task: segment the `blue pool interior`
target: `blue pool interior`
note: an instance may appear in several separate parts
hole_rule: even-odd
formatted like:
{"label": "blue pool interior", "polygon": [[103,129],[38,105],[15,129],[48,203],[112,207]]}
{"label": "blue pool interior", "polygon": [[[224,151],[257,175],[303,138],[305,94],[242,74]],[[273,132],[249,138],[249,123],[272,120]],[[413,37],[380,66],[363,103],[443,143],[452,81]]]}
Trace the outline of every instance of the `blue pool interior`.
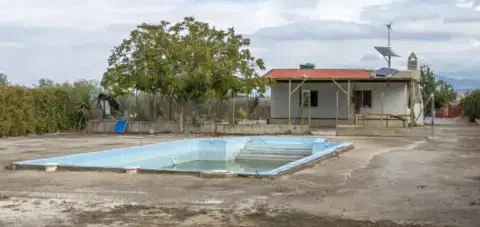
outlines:
{"label": "blue pool interior", "polygon": [[124,168],[137,168],[141,169],[186,172],[226,172],[238,174],[248,174],[275,175],[291,168],[311,161],[333,152],[339,148],[351,145],[351,143],[330,142],[322,138],[275,136],[260,136],[256,137],[246,137],[178,140],[170,142],[123,148],[58,157],[17,162],[14,164],[21,165],[52,165],[79,167]]}

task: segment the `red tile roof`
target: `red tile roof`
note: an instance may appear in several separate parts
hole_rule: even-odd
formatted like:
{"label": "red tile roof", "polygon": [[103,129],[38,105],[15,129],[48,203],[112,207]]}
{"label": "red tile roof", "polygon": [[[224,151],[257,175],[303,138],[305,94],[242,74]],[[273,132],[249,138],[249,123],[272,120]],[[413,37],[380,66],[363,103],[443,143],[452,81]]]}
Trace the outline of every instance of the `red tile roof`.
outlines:
{"label": "red tile roof", "polygon": [[305,74],[309,79],[366,79],[370,78],[371,70],[359,69],[273,69],[265,74],[265,77],[274,79],[278,80],[287,79],[302,79]]}

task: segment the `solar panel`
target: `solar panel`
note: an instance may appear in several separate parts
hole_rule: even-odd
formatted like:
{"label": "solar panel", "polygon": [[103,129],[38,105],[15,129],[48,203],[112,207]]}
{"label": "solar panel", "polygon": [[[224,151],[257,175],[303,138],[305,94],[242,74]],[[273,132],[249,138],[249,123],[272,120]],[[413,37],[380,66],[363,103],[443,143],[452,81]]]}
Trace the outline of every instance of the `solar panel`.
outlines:
{"label": "solar panel", "polygon": [[387,57],[401,57],[395,53],[391,48],[387,47],[374,47],[382,56]]}
{"label": "solar panel", "polygon": [[385,76],[389,75],[393,75],[399,72],[398,70],[390,68],[386,68],[385,67],[375,70],[375,74],[385,75]]}

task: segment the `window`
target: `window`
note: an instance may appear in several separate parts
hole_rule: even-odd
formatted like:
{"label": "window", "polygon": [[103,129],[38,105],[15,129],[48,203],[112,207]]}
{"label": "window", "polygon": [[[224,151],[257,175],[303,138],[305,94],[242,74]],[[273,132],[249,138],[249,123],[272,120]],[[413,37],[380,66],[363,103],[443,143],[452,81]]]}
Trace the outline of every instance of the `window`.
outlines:
{"label": "window", "polygon": [[[311,90],[309,91],[310,95],[310,101],[311,107],[317,107],[318,105],[318,91],[314,90]],[[300,94],[303,94],[303,98],[304,96],[303,102],[302,101],[302,95],[299,95],[299,105],[302,105],[302,103],[304,107],[308,107],[309,103],[308,96],[308,90],[302,90]]]}
{"label": "window", "polygon": [[372,91],[364,90],[362,91],[355,91],[355,104],[357,107],[366,108],[371,108],[372,106]]}

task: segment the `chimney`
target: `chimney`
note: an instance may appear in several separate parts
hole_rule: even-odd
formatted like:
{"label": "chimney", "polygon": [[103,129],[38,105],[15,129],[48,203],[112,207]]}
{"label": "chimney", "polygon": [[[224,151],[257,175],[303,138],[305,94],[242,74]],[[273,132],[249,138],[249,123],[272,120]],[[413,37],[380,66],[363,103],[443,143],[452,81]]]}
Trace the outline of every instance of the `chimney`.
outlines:
{"label": "chimney", "polygon": [[407,69],[410,70],[418,70],[418,59],[414,52],[412,52],[409,56],[408,58]]}
{"label": "chimney", "polygon": [[299,65],[300,69],[315,69],[315,64],[310,63],[307,63]]}

